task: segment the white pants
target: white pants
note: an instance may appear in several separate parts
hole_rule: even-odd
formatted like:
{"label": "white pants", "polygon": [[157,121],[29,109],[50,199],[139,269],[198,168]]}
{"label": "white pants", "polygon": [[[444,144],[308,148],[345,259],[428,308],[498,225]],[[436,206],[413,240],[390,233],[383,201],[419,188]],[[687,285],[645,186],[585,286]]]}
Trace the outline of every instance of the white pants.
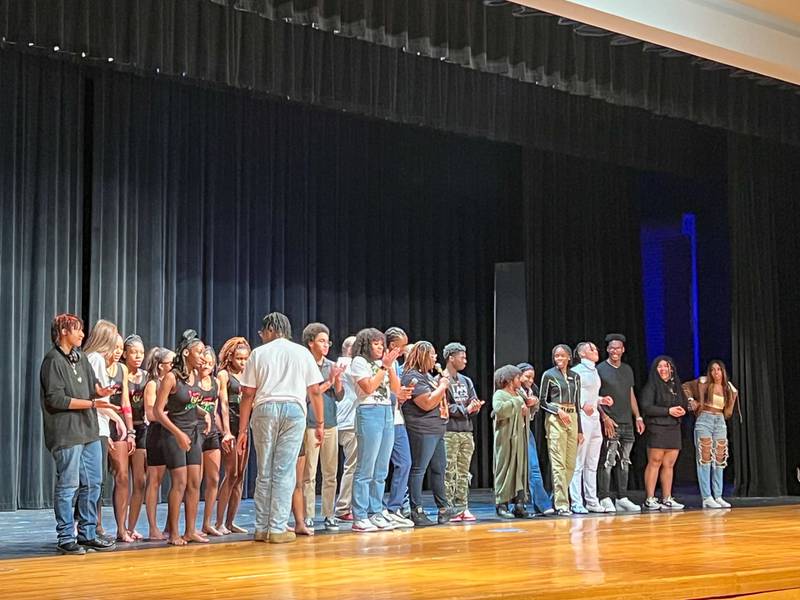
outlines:
{"label": "white pants", "polygon": [[601,423],[595,408],[595,413],[590,417],[581,411],[580,415],[584,442],[578,448],[575,470],[569,489],[572,506],[583,506],[582,493],[587,505],[595,505],[599,504],[597,496],[597,471],[601,447],[603,440]]}

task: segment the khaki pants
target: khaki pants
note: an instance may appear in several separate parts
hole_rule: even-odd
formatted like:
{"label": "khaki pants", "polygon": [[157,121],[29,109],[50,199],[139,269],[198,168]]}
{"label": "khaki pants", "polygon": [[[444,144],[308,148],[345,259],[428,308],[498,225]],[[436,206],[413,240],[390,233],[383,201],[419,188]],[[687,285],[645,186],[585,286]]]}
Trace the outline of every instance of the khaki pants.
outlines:
{"label": "khaki pants", "polygon": [[348,429],[338,431],[339,444],[342,446],[344,457],[343,473],[340,483],[339,495],[336,502],[335,513],[336,517],[342,517],[352,512],[351,511],[353,477],[356,469],[357,451],[357,441],[355,429]]}
{"label": "khaki pants", "polygon": [[445,475],[445,490],[448,503],[458,511],[462,511],[468,509],[468,496],[471,477],[470,466],[475,447],[473,432],[446,432],[444,438],[447,461]]}
{"label": "khaki pants", "polygon": [[322,488],[322,517],[333,517],[337,483],[336,479],[338,467],[338,443],[337,428],[333,427],[324,430],[324,437],[321,446],[317,447],[314,429],[306,429],[305,435],[306,453],[306,462],[303,477],[303,488],[307,517],[314,519],[315,513],[317,466],[319,461],[323,477]]}
{"label": "khaki pants", "polygon": [[569,486],[574,474],[577,454],[578,420],[579,416],[574,412],[569,412],[572,421],[569,426],[563,425],[557,415],[548,413],[545,422],[545,427],[552,472],[554,504],[557,510],[570,510]]}

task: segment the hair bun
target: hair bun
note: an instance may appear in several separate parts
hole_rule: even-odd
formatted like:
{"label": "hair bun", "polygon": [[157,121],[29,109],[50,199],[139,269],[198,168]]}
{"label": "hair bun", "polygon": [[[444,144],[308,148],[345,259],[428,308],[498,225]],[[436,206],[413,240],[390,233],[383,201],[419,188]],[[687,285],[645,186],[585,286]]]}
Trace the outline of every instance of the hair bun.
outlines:
{"label": "hair bun", "polygon": [[194,329],[186,329],[182,334],[182,340],[186,342],[196,339],[199,337],[197,333]]}

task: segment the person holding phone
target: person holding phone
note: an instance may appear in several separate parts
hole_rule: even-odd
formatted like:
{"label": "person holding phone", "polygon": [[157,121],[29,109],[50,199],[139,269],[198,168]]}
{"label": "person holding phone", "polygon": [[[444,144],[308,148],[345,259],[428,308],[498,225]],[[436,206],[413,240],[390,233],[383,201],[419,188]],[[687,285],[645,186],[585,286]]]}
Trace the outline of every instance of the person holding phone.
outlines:
{"label": "person holding phone", "polygon": [[[672,358],[663,355],[657,357],[652,363],[649,377],[641,396],[640,404],[645,418],[648,460],[645,472],[645,487],[647,496],[644,507],[649,510],[680,510],[685,507],[672,497],[673,469],[682,445],[680,423],[688,408],[688,403]],[[663,501],[658,501],[655,496],[656,481],[660,478]]]}
{"label": "person holding phone", "polygon": [[[115,549],[115,542],[100,538],[96,532],[97,518],[97,507],[102,481],[102,453],[97,416],[97,409],[117,410],[107,399],[113,391],[113,387],[100,385],[87,358],[80,350],[84,335],[82,321],[74,314],[64,313],[55,317],[51,324],[51,339],[53,346],[43,359],[40,369],[41,402],[45,446],[52,454],[56,467],[54,510],[57,523],[58,551],[64,554],[84,555],[87,550],[108,551]],[[77,493],[78,524],[76,537],[73,504]]]}

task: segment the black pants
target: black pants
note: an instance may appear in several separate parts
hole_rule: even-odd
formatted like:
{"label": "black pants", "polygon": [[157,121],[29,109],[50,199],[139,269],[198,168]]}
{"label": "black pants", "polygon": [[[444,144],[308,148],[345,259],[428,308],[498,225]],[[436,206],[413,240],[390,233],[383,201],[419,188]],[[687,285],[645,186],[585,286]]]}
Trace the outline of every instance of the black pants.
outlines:
{"label": "black pants", "polygon": [[408,485],[409,489],[410,504],[412,509],[422,506],[422,491],[423,481],[426,471],[430,469],[430,484],[437,507],[441,509],[449,506],[446,497],[444,478],[446,467],[446,453],[443,434],[422,434],[407,430],[411,452],[412,462]]}
{"label": "black pants", "polygon": [[630,457],[635,438],[632,424],[620,423],[617,429],[617,436],[613,438],[606,438],[604,430],[604,439],[601,449],[597,474],[598,498],[601,499],[613,497],[610,492],[612,472],[616,474],[616,499],[627,497],[628,491],[629,472],[631,463]]}

